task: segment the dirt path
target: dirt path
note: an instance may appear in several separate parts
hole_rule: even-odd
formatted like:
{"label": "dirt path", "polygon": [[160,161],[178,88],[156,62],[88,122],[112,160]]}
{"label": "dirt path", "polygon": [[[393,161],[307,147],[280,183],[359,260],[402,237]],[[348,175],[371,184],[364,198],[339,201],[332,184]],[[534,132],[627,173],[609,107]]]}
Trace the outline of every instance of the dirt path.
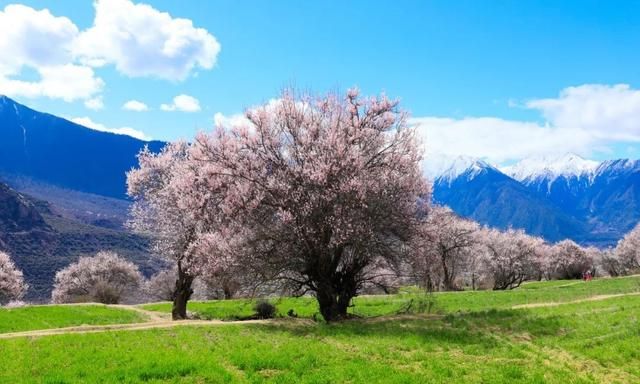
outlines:
{"label": "dirt path", "polygon": [[[257,324],[270,322],[267,320],[255,320],[233,321],[209,320],[194,320],[172,321],[169,313],[146,310],[134,305],[106,305],[107,307],[133,311],[143,315],[147,321],[139,323],[96,325],[85,325],[68,327],[5,333],[0,333],[0,339],[8,339],[24,337],[36,337],[67,334],[95,333],[113,331],[133,331],[151,329],[156,329],[198,325],[219,326],[237,324]],[[86,303],[81,305],[104,305],[102,304]]]}
{"label": "dirt path", "polygon": [[510,307],[513,309],[523,309],[530,308],[549,307],[553,307],[563,305],[580,303],[585,302],[597,301],[620,297],[629,296],[635,296],[640,295],[640,292],[634,292],[632,293],[601,295],[592,296],[584,299],[580,299],[571,301],[561,302],[548,302],[536,303],[517,305]]}
{"label": "dirt path", "polygon": [[162,312],[146,310],[140,307],[133,305],[126,305],[116,304],[114,305],[107,305],[107,307],[129,310],[136,312],[144,316],[151,322],[163,322],[171,320],[171,314]]}
{"label": "dirt path", "polygon": [[134,331],[152,329],[171,328],[185,326],[203,325],[212,326],[220,326],[238,324],[260,324],[269,322],[269,320],[224,321],[210,320],[189,320],[179,321],[164,320],[160,321],[153,321],[141,323],[81,326],[17,332],[0,334],[0,339],[8,339],[24,337],[36,337],[67,334],[75,334],[96,333],[112,331]]}

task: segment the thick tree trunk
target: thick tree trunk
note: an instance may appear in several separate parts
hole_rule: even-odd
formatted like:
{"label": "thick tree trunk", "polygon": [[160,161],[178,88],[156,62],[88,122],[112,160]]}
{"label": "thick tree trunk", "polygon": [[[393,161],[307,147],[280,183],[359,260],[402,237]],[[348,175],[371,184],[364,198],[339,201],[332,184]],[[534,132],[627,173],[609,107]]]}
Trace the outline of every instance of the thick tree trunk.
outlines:
{"label": "thick tree trunk", "polygon": [[324,284],[318,284],[318,289],[316,293],[321,315],[328,322],[338,321],[346,319],[348,316],[347,311],[352,299],[356,295],[356,290],[351,287],[356,284],[347,284],[340,289],[336,289],[331,283],[326,283]]}
{"label": "thick tree trunk", "polygon": [[229,300],[233,298],[238,290],[238,286],[236,282],[231,279],[225,279],[222,281],[222,285],[223,295],[225,300]]}
{"label": "thick tree trunk", "polygon": [[224,298],[225,300],[229,300],[233,298],[233,292],[230,287],[226,286],[228,285],[223,285],[223,292]]}
{"label": "thick tree trunk", "polygon": [[173,296],[172,317],[173,320],[183,320],[187,319],[187,304],[193,292],[192,285],[194,278],[183,271],[179,265],[178,270],[178,278]]}

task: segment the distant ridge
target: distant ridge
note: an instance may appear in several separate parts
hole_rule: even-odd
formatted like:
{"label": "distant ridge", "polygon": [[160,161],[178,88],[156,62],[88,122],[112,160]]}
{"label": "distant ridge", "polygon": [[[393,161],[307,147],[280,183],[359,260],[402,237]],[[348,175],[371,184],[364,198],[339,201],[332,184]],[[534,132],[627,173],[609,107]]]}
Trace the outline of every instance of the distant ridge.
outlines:
{"label": "distant ridge", "polygon": [[512,227],[524,229],[529,233],[541,236],[552,241],[569,238],[584,244],[593,244],[603,247],[612,245],[640,221],[640,161],[627,159],[611,160],[600,163],[582,158],[574,154],[567,154],[561,157],[525,159],[513,166],[500,170],[482,161],[469,158],[451,160],[449,168],[442,165],[442,160],[438,160],[440,172],[431,176],[434,183],[434,200],[438,203],[448,205],[458,213],[487,225],[502,228]]}
{"label": "distant ridge", "polygon": [[157,141],[146,142],[129,136],[93,130],[56,116],[35,111],[5,96],[0,96],[0,172],[26,176],[66,188],[123,199],[126,198],[125,181],[125,172],[137,164],[136,154],[147,144],[154,151],[161,149],[165,143]]}

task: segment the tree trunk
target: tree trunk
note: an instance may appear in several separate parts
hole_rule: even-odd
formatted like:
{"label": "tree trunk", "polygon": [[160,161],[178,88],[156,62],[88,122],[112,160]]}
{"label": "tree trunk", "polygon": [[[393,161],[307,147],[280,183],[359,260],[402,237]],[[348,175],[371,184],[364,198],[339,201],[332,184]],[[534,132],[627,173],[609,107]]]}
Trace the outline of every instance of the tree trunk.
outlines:
{"label": "tree trunk", "polygon": [[194,278],[183,271],[179,264],[178,269],[178,278],[176,282],[176,287],[173,295],[172,318],[174,320],[183,320],[187,319],[187,304],[193,292],[192,285]]}
{"label": "tree trunk", "polygon": [[441,262],[443,273],[443,281],[444,287],[446,291],[453,291],[457,290],[457,288],[454,283],[454,278],[453,273],[451,273],[447,264],[447,257],[443,255],[442,257],[441,255]]}
{"label": "tree trunk", "polygon": [[327,323],[346,319],[348,316],[347,311],[352,299],[355,295],[355,289],[351,289],[350,287],[344,287],[339,290],[334,288],[332,284],[328,283],[329,284],[318,284],[318,289],[316,294],[321,314]]}

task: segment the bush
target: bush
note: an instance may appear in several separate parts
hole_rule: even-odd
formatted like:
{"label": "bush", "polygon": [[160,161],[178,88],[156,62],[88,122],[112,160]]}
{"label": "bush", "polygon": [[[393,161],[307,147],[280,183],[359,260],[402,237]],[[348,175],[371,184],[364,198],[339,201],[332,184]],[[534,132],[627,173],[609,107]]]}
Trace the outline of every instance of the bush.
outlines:
{"label": "bush", "polygon": [[143,279],[136,265],[120,257],[115,252],[103,251],[92,257],[82,257],[75,263],[56,273],[52,301],[58,303],[95,302],[106,304],[115,304],[120,303],[122,299],[135,293]]}
{"label": "bush", "polygon": [[255,308],[256,316],[260,319],[270,319],[275,317],[276,311],[276,306],[273,304],[265,300],[261,300],[256,303]]}

